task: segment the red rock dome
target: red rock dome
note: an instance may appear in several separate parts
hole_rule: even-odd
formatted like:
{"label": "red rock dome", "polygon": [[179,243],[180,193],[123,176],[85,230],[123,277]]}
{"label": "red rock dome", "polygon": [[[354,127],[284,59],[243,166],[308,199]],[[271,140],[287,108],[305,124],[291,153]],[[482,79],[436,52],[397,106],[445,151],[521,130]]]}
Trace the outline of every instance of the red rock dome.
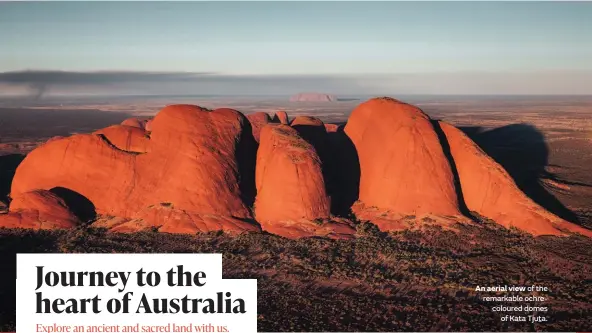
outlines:
{"label": "red rock dome", "polygon": [[120,124],[123,125],[133,127],[142,128],[140,129],[145,129],[146,120],[145,119],[133,118],[129,118],[125,120]]}
{"label": "red rock dome", "polygon": [[277,111],[274,116],[272,120],[272,122],[277,123],[286,124],[290,124],[288,114],[284,111]]}
{"label": "red rock dome", "polygon": [[114,125],[94,132],[94,134],[101,134],[112,144],[119,149],[130,152],[144,153],[148,151],[150,147],[150,140],[145,130],[141,128],[122,125]]}
{"label": "red rock dome", "polygon": [[[419,217],[424,215],[461,216],[452,171],[429,117],[418,108],[390,98],[375,98],[361,104],[352,112],[345,128],[345,132],[352,142],[358,154],[360,170],[359,203],[354,209],[357,214],[371,220],[375,217],[388,215],[389,219],[395,220],[409,216]],[[400,225],[391,225],[387,222],[380,225],[383,230],[398,229]]]}
{"label": "red rock dome", "polygon": [[62,199],[49,191],[43,190],[33,190],[35,191],[25,192],[15,197],[10,204],[10,209],[8,214],[0,215],[0,227],[17,228],[42,229],[65,229],[74,227],[79,224],[79,220],[69,209]]}
{"label": "red rock dome", "polygon": [[353,234],[354,230],[346,224],[329,221],[330,213],[330,200],[326,193],[322,170],[321,161],[312,145],[299,136],[296,130],[286,125],[271,125],[263,128],[261,132],[261,139],[257,156],[256,177],[257,195],[255,203],[255,215],[263,229],[272,233],[291,238],[296,238],[321,235],[338,238],[344,237]]}
{"label": "red rock dome", "polygon": [[[173,105],[163,109],[153,120],[153,129],[146,153],[131,153],[118,149],[100,135],[78,135],[48,143],[32,151],[18,167],[13,181],[11,193],[13,197],[30,190],[63,187],[79,194],[92,202],[98,213],[132,219],[143,218],[133,222],[134,230],[157,226],[169,232],[224,230],[232,232],[253,231],[260,230],[257,225],[249,221],[252,217],[250,210],[242,201],[239,176],[240,161],[237,156],[237,151],[247,119],[236,110],[222,109],[212,111],[189,105]],[[166,216],[176,216],[172,220]],[[242,178],[250,177],[246,173]],[[255,155],[254,149],[250,154]]]}
{"label": "red rock dome", "polygon": [[509,174],[496,162],[486,154],[469,138],[461,131],[453,126],[443,122],[439,122],[450,148],[459,176],[464,200],[468,209],[488,218],[506,227],[514,227],[535,235],[559,235],[565,232],[576,232],[592,237],[592,230],[585,229],[564,220],[547,211],[527,197],[517,186]]}

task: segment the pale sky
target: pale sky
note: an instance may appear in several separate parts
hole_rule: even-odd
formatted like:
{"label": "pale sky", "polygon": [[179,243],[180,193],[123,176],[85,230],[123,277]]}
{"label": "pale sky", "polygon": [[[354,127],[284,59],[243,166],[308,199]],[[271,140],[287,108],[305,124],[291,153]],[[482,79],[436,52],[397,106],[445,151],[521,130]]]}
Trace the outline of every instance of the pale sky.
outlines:
{"label": "pale sky", "polygon": [[[531,93],[592,94],[592,2],[283,2],[0,2],[0,72],[29,70],[94,71],[204,72],[223,75],[227,78],[278,75],[323,75],[335,82],[348,75],[349,87],[323,82],[325,90],[367,90],[386,91],[403,89],[412,93]],[[230,89],[254,89],[233,82]],[[288,81],[285,91],[298,88]],[[313,86],[320,83],[315,80],[308,82]]]}

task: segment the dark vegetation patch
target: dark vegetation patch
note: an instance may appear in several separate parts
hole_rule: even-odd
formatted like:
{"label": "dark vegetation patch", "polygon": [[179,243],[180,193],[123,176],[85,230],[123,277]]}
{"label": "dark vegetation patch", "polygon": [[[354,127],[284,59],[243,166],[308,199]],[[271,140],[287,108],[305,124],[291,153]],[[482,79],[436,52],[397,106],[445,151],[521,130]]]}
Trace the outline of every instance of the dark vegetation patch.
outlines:
{"label": "dark vegetation patch", "polygon": [[[582,331],[592,327],[592,240],[580,237],[534,237],[496,227],[483,220],[484,227],[461,226],[458,234],[436,228],[416,232],[406,231],[393,234],[382,233],[372,225],[363,223],[358,226],[359,239],[339,241],[314,238],[295,241],[268,234],[247,234],[233,237],[221,232],[193,235],[174,235],[151,231],[131,234],[109,233],[102,229],[80,228],[64,231],[32,231],[0,228],[0,256],[5,270],[1,276],[0,332],[14,330],[15,252],[133,253],[223,253],[224,278],[258,278],[258,330],[263,331],[524,331],[530,330],[551,331]],[[474,290],[475,286],[498,284],[545,285],[550,287],[549,322],[542,324],[501,322]]]}

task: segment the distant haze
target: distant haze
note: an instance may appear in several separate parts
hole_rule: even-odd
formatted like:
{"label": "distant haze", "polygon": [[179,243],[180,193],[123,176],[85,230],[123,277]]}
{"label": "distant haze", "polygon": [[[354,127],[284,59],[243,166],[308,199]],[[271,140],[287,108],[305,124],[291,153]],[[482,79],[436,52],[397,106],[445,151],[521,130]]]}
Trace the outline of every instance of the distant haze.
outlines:
{"label": "distant haze", "polygon": [[318,91],[334,95],[372,94],[592,94],[592,2],[334,2],[0,2],[0,95],[32,94],[40,98],[45,94],[206,94],[229,95],[290,95],[303,91]]}

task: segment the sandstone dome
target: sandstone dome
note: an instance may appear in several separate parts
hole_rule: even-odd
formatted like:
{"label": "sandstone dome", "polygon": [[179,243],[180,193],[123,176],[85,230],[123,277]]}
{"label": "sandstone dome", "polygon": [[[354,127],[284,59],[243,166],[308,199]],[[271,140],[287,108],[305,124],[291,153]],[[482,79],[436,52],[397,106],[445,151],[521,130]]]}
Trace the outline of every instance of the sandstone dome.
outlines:
{"label": "sandstone dome", "polygon": [[122,124],[121,125],[129,126],[131,127],[135,127],[143,129],[145,129],[146,121],[147,120],[137,118],[133,117],[135,118],[129,118],[120,123]]}
{"label": "sandstone dome", "polygon": [[547,211],[529,198],[519,189],[512,178],[501,166],[485,153],[469,138],[460,130],[444,122],[439,122],[447,141],[459,175],[464,201],[468,209],[488,218],[506,227],[514,227],[535,235],[560,235],[566,232],[577,232],[592,237],[592,230],[585,229],[564,220]]}
{"label": "sandstone dome", "polygon": [[56,195],[49,191],[43,190],[35,190],[26,192],[14,197],[10,204],[10,208],[8,214],[0,215],[0,227],[17,228],[42,229],[65,229],[74,227],[78,225],[80,221],[69,209],[63,200]]}
{"label": "sandstone dome", "polygon": [[148,151],[150,147],[150,139],[145,130],[141,128],[124,125],[115,125],[96,131],[93,133],[95,134],[103,135],[107,141],[119,149],[130,152],[143,153]]}
{"label": "sandstone dome", "polygon": [[330,221],[330,201],[326,191],[323,177],[321,161],[314,147],[300,136],[296,130],[286,125],[270,125],[262,128],[260,146],[257,154],[256,179],[257,195],[255,203],[255,215],[264,230],[289,238],[296,238],[312,236],[324,236],[338,238],[347,237],[355,231],[347,224]]}
{"label": "sandstone dome", "polygon": [[276,123],[287,124],[285,125],[290,124],[288,114],[284,111],[277,111],[274,115],[272,122]]}
{"label": "sandstone dome", "polygon": [[[68,188],[91,201],[99,214],[123,217],[130,220],[124,229],[130,231],[159,226],[161,231],[176,232],[224,230],[231,232],[256,231],[260,228],[253,222],[250,210],[242,200],[241,184],[249,175],[238,176],[243,164],[237,151],[245,134],[243,130],[248,121],[240,112],[229,109],[207,110],[193,105],[172,105],[165,108],[155,116],[147,153],[133,153],[116,148],[100,134],[83,134],[47,143],[32,151],[18,167],[13,181],[11,195],[15,197],[22,193],[37,189]],[[248,135],[253,137],[249,128]]]}
{"label": "sandstone dome", "polygon": [[375,98],[361,104],[353,110],[344,130],[355,147],[359,160],[360,173],[359,202],[354,211],[361,216],[372,220],[378,216],[388,216],[387,223],[382,219],[378,220],[382,230],[392,230],[401,228],[399,224],[389,222],[410,216],[419,217],[428,215],[433,216],[461,216],[452,170],[429,117],[418,108],[391,98]]}

